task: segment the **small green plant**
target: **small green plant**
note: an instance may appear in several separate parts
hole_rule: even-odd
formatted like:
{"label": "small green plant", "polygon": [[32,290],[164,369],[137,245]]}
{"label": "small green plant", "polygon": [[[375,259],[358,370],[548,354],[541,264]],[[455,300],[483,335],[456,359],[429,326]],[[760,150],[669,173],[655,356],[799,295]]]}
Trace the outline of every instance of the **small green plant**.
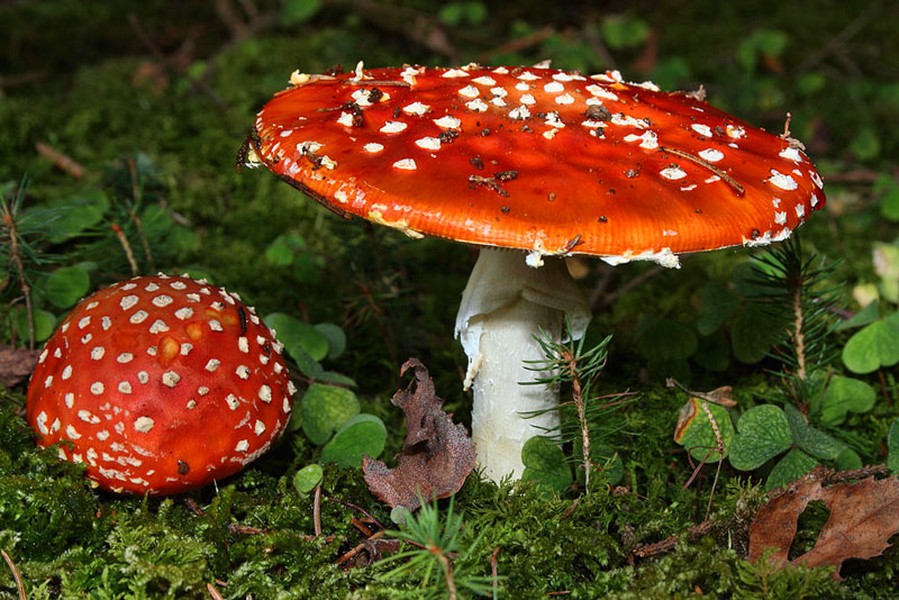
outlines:
{"label": "small green plant", "polygon": [[[822,462],[846,469],[861,467],[861,459],[855,450],[826,431],[843,423],[849,413],[862,413],[872,409],[876,393],[866,382],[831,372],[835,356],[831,341],[836,326],[834,293],[826,286],[833,269],[817,262],[816,256],[804,256],[798,236],[787,242],[757,259],[752,280],[753,298],[761,311],[785,325],[771,353],[785,367],[780,374],[783,382],[783,405],[763,404],[750,408],[738,417],[735,434],[724,436],[720,432],[733,429],[730,414],[720,409],[715,417],[718,443],[735,469],[752,472],[777,458],[767,475],[766,486],[770,489],[795,480]],[[676,436],[697,438],[709,444],[710,419],[699,417],[696,424],[686,423]]]}
{"label": "small green plant", "polygon": [[452,600],[472,594],[482,596],[489,595],[494,589],[495,583],[492,578],[477,574],[471,560],[472,556],[479,548],[480,538],[474,535],[466,526],[462,515],[454,511],[454,497],[451,497],[444,516],[441,515],[436,501],[432,503],[423,503],[417,515],[413,515],[404,509],[400,530],[387,532],[392,536],[407,543],[412,549],[399,552],[381,561],[382,566],[398,565],[380,575],[378,580],[405,588],[411,585],[416,589],[408,597],[423,598],[447,598]]}
{"label": "small green plant", "polygon": [[529,367],[535,371],[552,372],[552,376],[535,380],[526,384],[557,386],[562,385],[570,387],[571,400],[560,403],[561,423],[559,431],[548,431],[545,436],[530,439],[521,452],[525,469],[521,479],[535,481],[540,485],[557,492],[561,491],[573,481],[568,462],[564,459],[563,445],[570,444],[573,450],[570,460],[579,463],[578,478],[589,493],[592,473],[603,474],[602,480],[608,485],[615,485],[623,475],[623,466],[620,458],[611,448],[599,442],[616,428],[607,422],[609,414],[623,403],[626,394],[600,396],[594,391],[594,387],[606,364],[611,336],[606,337],[594,345],[587,348],[585,336],[578,340],[571,340],[570,334],[565,342],[556,342],[543,335],[538,340],[547,359],[536,362]]}

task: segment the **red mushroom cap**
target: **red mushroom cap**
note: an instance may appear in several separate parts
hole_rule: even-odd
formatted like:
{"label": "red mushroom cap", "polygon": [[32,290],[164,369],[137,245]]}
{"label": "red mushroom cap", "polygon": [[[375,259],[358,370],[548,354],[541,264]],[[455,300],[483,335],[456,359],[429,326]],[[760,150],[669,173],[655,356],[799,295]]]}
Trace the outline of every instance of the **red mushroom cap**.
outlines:
{"label": "red mushroom cap", "polygon": [[81,301],[55,332],[40,355],[27,393],[27,420],[38,434],[41,447],[58,443],[62,458],[86,464],[87,476],[105,489],[118,492],[172,494],[200,487],[237,472],[268,449],[283,431],[291,410],[294,389],[274,334],[237,295],[188,278],[163,276],[139,277],[110,286]]}
{"label": "red mushroom cap", "polygon": [[617,72],[588,76],[547,68],[484,68],[474,65],[455,69],[414,67],[363,70],[360,63],[355,72],[335,75],[294,75],[291,88],[276,95],[258,114],[247,163],[254,167],[260,163],[335,210],[394,227],[416,237],[425,234],[484,245],[519,248],[546,254],[593,253],[615,263],[638,258],[676,264],[676,254],[730,246],[763,244],[782,239],[824,203],[822,182],[798,141],[760,130],[697,99],[697,94],[663,93],[655,85],[624,83]]}

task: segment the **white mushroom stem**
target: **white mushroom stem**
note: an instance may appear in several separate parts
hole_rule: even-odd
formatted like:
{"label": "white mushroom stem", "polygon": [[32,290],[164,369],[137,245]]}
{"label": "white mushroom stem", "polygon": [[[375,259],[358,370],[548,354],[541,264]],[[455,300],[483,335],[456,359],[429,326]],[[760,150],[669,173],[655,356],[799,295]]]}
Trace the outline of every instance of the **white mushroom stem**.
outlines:
{"label": "white mushroom stem", "polygon": [[[483,247],[464,291],[456,323],[456,333],[469,359],[465,388],[473,388],[472,436],[476,446],[478,465],[489,480],[498,481],[508,474],[518,480],[524,469],[521,452],[526,440],[558,427],[559,392],[556,386],[527,383],[552,376],[551,372],[532,371],[534,361],[545,361],[544,352],[535,338],[548,335],[554,340],[561,341],[566,317],[575,338],[582,335],[590,319],[589,306],[584,295],[570,275],[562,259],[548,257],[540,268],[529,267],[522,253]],[[527,417],[535,411],[544,411],[539,415]]]}

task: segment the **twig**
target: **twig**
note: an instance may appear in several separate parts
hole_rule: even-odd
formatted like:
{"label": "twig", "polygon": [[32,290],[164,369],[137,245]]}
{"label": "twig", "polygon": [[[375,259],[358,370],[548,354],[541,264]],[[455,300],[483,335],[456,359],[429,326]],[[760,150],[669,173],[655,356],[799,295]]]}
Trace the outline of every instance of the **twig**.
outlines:
{"label": "twig", "polygon": [[20,572],[17,566],[7,552],[3,550],[0,550],[0,554],[3,558],[12,572],[14,580],[16,584],[19,600],[26,600],[27,598],[23,581],[22,580]]}
{"label": "twig", "polygon": [[834,36],[830,37],[824,45],[817,50],[813,52],[800,62],[795,69],[796,74],[802,74],[814,68],[829,55],[835,54],[840,47],[844,45],[872,21],[880,10],[879,3],[873,3],[866,11],[861,13],[857,18],[850,22],[838,33]]}
{"label": "twig", "polygon": [[443,568],[444,572],[445,582],[447,586],[448,600],[457,600],[458,594],[454,578],[452,563],[450,560],[442,550],[442,549],[435,545],[429,543],[428,550],[435,555]]}
{"label": "twig", "polygon": [[572,353],[565,351],[561,357],[567,364],[567,369],[571,375],[572,385],[572,399],[575,405],[581,432],[582,449],[583,459],[583,466],[585,473],[585,480],[584,485],[585,493],[589,494],[590,473],[592,469],[591,456],[591,444],[588,420],[586,416],[586,409],[581,380],[580,379],[577,359]]}
{"label": "twig", "polygon": [[369,544],[381,538],[385,535],[385,531],[382,530],[375,533],[338,558],[335,564],[339,566],[353,558]]}
{"label": "twig", "polygon": [[155,271],[155,265],[148,241],[142,226],[142,221],[136,210],[142,205],[143,198],[142,191],[139,180],[139,174],[137,168],[136,160],[132,157],[127,160],[131,180],[132,192],[132,197],[134,205],[130,213],[131,220],[134,224],[144,252],[147,261],[147,265],[151,272]]}
{"label": "twig", "polygon": [[384,530],[387,528],[369,513],[360,507],[350,502],[335,497],[327,496],[326,495],[325,499],[341,504],[347,507],[355,510],[362,514],[372,522],[376,524],[380,529]]}
{"label": "twig", "polygon": [[[665,553],[674,549],[679,539],[680,535],[672,535],[658,542],[650,544],[641,544],[635,547],[631,554],[638,558],[645,558]],[[691,527],[687,531],[693,539],[697,538],[710,532],[712,528],[712,524],[708,520]]]}
{"label": "twig", "polygon": [[321,516],[321,486],[317,485],[314,492],[313,511],[313,518],[314,532],[316,537],[320,537],[322,535]]}
{"label": "twig", "polygon": [[224,600],[222,596],[213,583],[207,583],[206,588],[209,595],[213,600]]}
{"label": "twig", "polygon": [[111,227],[123,249],[131,269],[132,275],[136,276],[139,275],[139,269],[129,242],[120,225],[113,223]]}
{"label": "twig", "polygon": [[35,147],[39,154],[48,159],[58,168],[75,179],[81,179],[86,173],[86,169],[76,161],[66,154],[42,142],[36,142]]}
{"label": "twig", "polygon": [[[18,278],[20,289],[25,301],[29,337],[28,350],[35,350],[35,329],[34,316],[30,286],[27,281],[24,265],[21,256],[19,237],[16,222],[16,209],[13,204],[3,201],[0,205],[2,212],[3,223],[7,230],[10,242],[10,259],[14,264]],[[19,194],[23,193],[21,188]]]}
{"label": "twig", "polygon": [[501,546],[496,546],[491,554],[490,560],[492,584],[493,596],[494,600],[498,599],[498,585],[499,581],[498,568],[498,557],[501,551]]}
{"label": "twig", "polygon": [[556,30],[551,26],[544,26],[544,27],[525,36],[508,41],[501,45],[485,52],[484,52],[477,57],[476,62],[481,63],[488,64],[495,55],[520,52],[531,47],[538,45],[556,33]]}

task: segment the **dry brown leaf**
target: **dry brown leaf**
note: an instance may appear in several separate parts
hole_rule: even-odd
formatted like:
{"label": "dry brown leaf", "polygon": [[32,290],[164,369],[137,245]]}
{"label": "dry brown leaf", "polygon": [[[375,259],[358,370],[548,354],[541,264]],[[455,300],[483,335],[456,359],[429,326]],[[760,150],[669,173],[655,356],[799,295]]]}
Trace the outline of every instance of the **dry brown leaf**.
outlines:
{"label": "dry brown leaf", "polygon": [[[836,567],[835,576],[839,579],[839,569],[844,561],[852,558],[867,559],[878,556],[889,547],[889,538],[899,531],[899,479],[895,476],[878,480],[870,477],[854,483],[841,483],[825,487],[821,475],[815,472],[789,486],[762,507],[750,527],[749,559],[755,561],[769,548],[775,549],[769,558],[784,567],[788,563],[813,567],[829,565]],[[788,553],[797,531],[799,518],[810,502],[822,500],[830,510],[830,516],[821,531],[814,548],[789,562]]]}
{"label": "dry brown leaf", "polygon": [[37,361],[38,351],[0,346],[0,385],[7,388],[11,388],[26,380],[30,375]]}
{"label": "dry brown leaf", "polygon": [[463,425],[453,424],[450,416],[442,410],[443,401],[436,395],[433,383],[425,366],[416,359],[410,359],[400,368],[403,375],[411,368],[414,372],[415,380],[394,395],[390,402],[404,411],[407,431],[402,452],[398,456],[398,466],[390,470],[384,462],[363,457],[364,478],[373,494],[392,507],[403,506],[414,511],[420,504],[420,499],[445,498],[459,490],[475,464],[475,452],[473,444]]}

